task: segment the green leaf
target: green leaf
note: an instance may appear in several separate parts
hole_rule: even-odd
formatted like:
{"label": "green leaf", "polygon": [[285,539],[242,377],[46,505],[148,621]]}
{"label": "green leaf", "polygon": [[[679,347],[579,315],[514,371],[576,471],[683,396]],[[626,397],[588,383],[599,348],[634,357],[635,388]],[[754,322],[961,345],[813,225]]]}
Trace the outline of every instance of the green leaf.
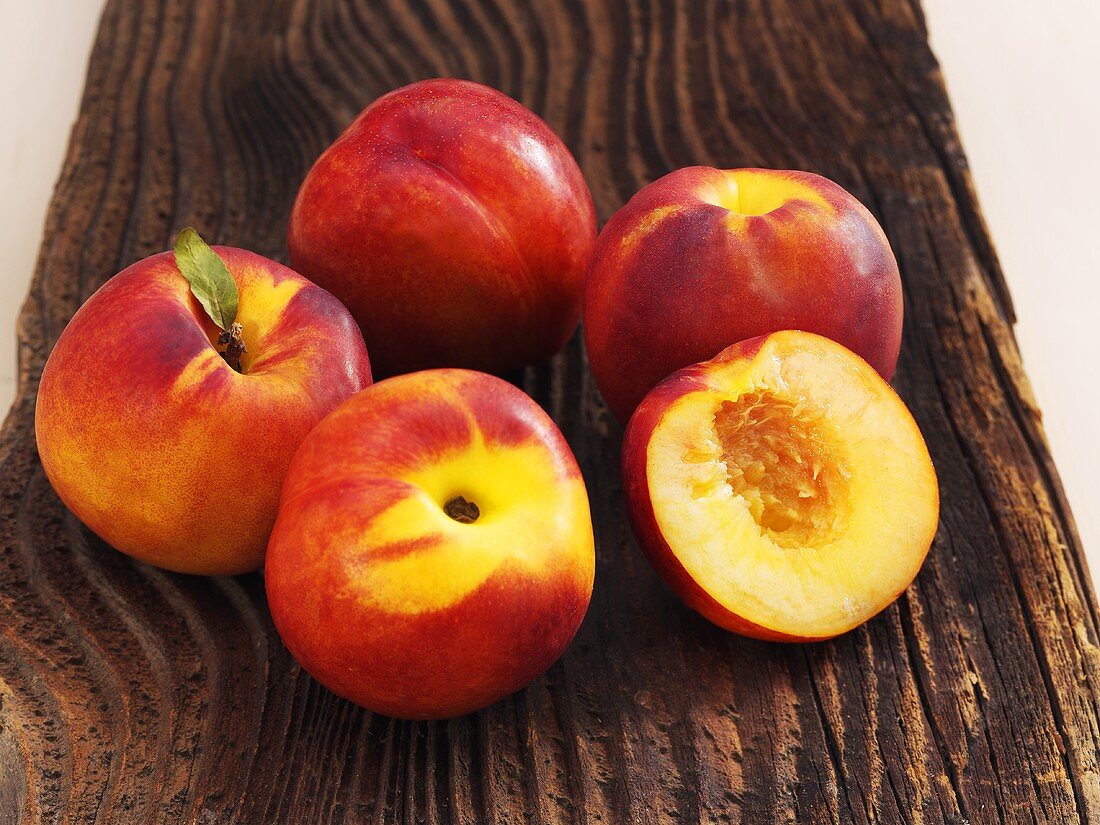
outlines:
{"label": "green leaf", "polygon": [[224,262],[211,247],[207,245],[193,228],[187,227],[181,231],[177,237],[174,248],[175,261],[184,278],[189,282],[192,292],[202,305],[213,322],[221,329],[228,330],[235,320],[237,312],[239,299],[237,287]]}

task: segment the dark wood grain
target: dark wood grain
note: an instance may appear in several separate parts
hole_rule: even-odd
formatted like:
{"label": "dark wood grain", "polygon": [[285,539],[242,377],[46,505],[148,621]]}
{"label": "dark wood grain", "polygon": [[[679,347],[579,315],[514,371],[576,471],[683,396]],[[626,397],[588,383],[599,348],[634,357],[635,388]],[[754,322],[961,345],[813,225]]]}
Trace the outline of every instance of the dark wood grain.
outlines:
{"label": "dark wood grain", "polygon": [[[1100,823],[1100,663],[1097,609],[1079,544],[1013,339],[1010,301],[978,205],[917,0],[553,0],[321,0],[108,2],[90,64],[86,91],[48,220],[37,272],[19,322],[20,392],[0,438],[0,823],[629,822]],[[292,195],[312,160],[365,103],[392,87],[435,74],[468,77],[492,84],[541,113],[573,149],[590,180],[602,220],[644,183],[682,164],[808,168],[834,178],[866,202],[885,226],[901,263],[907,303],[904,346],[896,383],[927,437],[942,483],[942,525],[922,574],[897,604],[864,627],[830,643],[807,646],[764,644],[727,635],[686,610],[652,574],[628,534],[617,467],[620,431],[598,398],[577,339],[550,366],[529,370],[519,380],[554,415],[578,454],[591,494],[598,544],[597,584],[590,614],[564,659],[525,691],[474,716],[437,724],[408,724],[370,715],[329,694],[297,668],[272,630],[259,576],[209,580],[167,574],[122,558],[83,528],[53,495],[36,458],[32,418],[37,381],[49,348],[79,304],[105,279],[135,259],[165,248],[180,226],[193,223],[210,238],[281,258]]]}

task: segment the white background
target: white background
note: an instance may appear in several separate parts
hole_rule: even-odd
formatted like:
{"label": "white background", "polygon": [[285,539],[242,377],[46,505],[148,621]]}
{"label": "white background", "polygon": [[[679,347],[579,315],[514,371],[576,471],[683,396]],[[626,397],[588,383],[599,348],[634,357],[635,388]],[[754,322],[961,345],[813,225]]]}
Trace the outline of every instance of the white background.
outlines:
{"label": "white background", "polygon": [[[1093,0],[924,0],[933,45],[942,65],[987,221],[1000,254],[1018,313],[1017,337],[1044,417],[1045,427],[1081,533],[1094,577],[1100,574],[1100,519],[1096,492],[1100,487],[1100,282],[1100,172],[1095,159],[1100,120],[1100,4]],[[15,362],[13,323],[33,270],[46,209],[75,116],[100,5],[97,0],[0,0],[0,110],[4,115],[0,138],[0,406],[6,410],[12,396]]]}

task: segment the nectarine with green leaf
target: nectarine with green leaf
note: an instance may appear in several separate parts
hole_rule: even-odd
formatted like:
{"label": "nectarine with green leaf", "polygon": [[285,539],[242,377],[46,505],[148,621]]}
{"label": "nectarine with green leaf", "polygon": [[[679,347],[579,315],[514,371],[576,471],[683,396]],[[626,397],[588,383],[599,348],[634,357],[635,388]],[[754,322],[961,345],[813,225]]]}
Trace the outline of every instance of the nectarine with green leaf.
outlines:
{"label": "nectarine with green leaf", "polygon": [[141,260],[111,278],[84,303],[63,331],[44,368],[37,399],[35,423],[39,456],[48,479],[69,509],[103,540],[133,557],[173,571],[206,574],[236,574],[260,567],[276,513],[281,482],[296,448],[313,426],[339,403],[371,382],[366,346],[353,319],[336,298],[279,263],[241,249],[206,246],[191,229],[183,231],[174,250]]}

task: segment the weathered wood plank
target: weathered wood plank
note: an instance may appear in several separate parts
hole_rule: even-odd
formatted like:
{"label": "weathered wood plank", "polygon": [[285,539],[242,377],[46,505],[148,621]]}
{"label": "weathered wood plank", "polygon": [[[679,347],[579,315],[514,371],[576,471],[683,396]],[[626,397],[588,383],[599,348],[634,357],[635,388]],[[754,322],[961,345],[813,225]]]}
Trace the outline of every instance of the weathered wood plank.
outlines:
{"label": "weathered wood plank", "polygon": [[[1080,547],[1012,336],[1012,308],[975,195],[916,0],[614,0],[527,3],[522,0],[276,0],[264,4],[227,0],[111,0],[103,14],[80,115],[51,208],[38,267],[19,325],[21,384],[0,440],[0,822],[922,822],[1100,822],[1100,661],[1097,610]],[[729,636],[688,611],[653,576],[628,535],[617,468],[620,433],[600,401],[576,339],[556,360],[517,379],[557,418],[577,453],[590,488],[598,542],[597,593],[579,637],[560,663],[520,694],[470,718],[415,725],[372,716],[328,694],[295,666],[272,631],[259,576],[207,580],[166,574],[121,558],[87,531],[60,505],[38,466],[32,431],[35,385],[49,348],[81,301],[117,269],[167,245],[178,227],[194,223],[209,237],[281,258],[292,195],[313,158],[364,104],[391,87],[438,74],[492,83],[542,114],[574,150],[591,183],[602,220],[644,183],[679,165],[799,167],[831,176],[866,201],[885,226],[901,264],[907,303],[905,342],[896,383],[927,436],[942,484],[942,526],[922,575],[895,606],[851,635],[816,646],[776,646]]]}

